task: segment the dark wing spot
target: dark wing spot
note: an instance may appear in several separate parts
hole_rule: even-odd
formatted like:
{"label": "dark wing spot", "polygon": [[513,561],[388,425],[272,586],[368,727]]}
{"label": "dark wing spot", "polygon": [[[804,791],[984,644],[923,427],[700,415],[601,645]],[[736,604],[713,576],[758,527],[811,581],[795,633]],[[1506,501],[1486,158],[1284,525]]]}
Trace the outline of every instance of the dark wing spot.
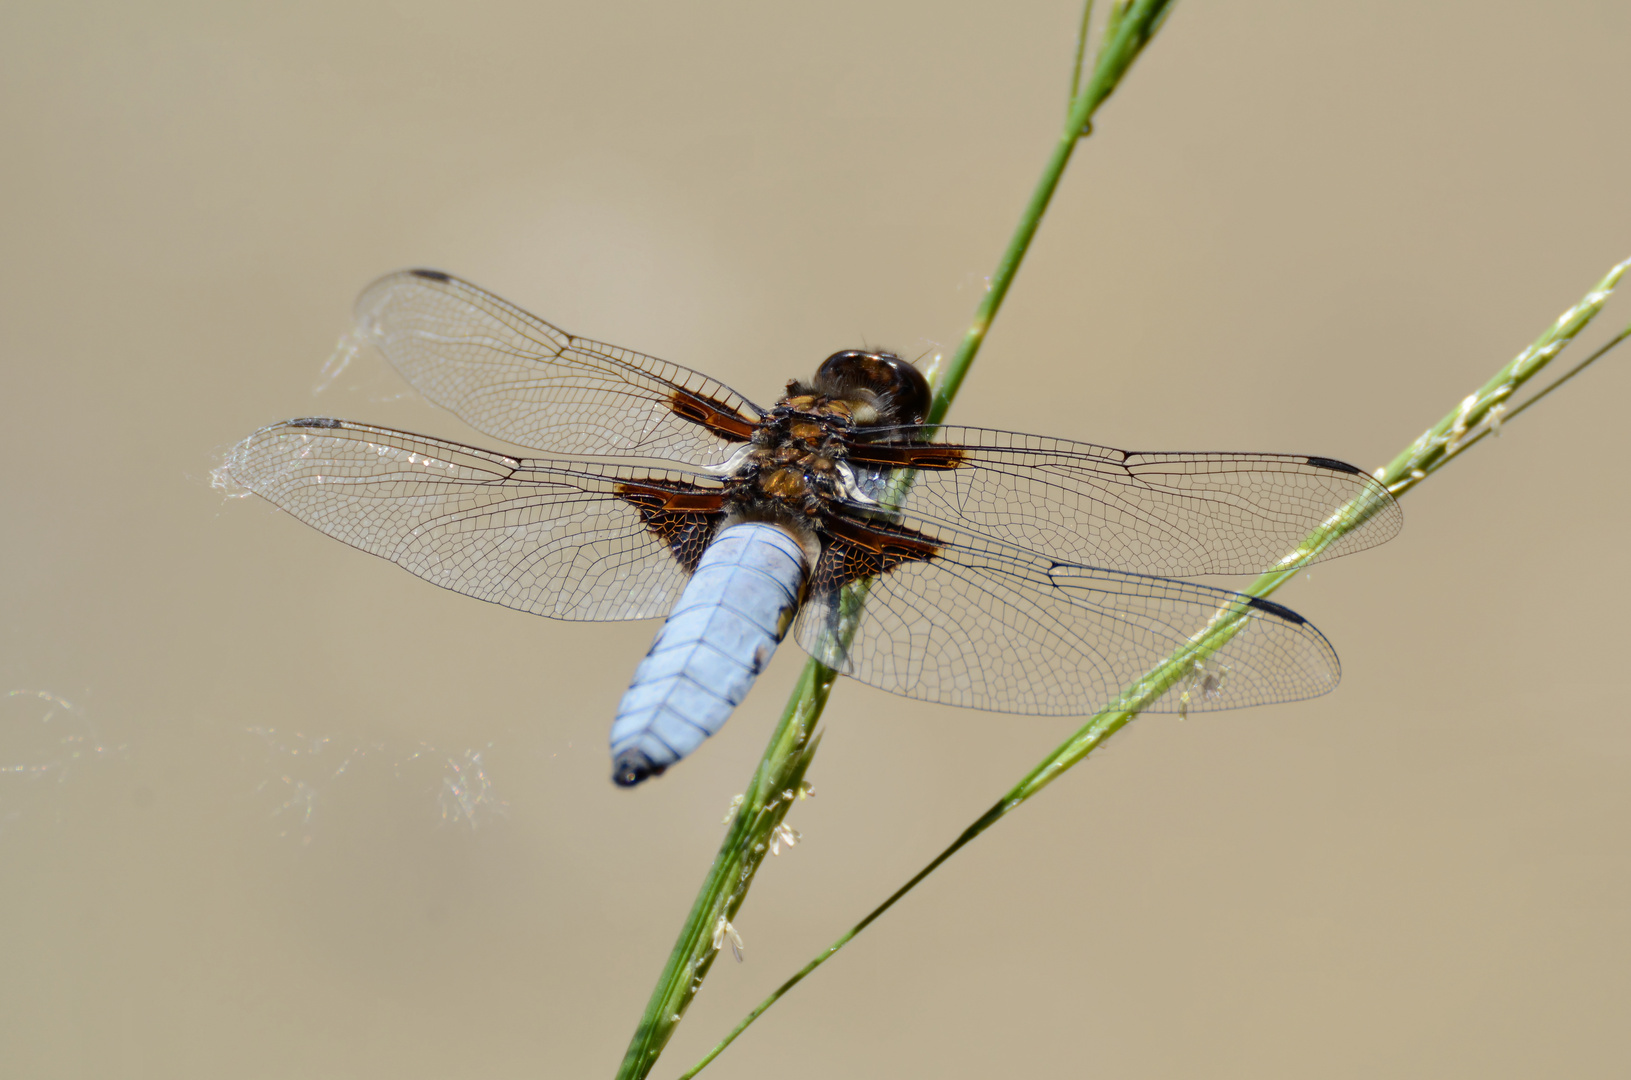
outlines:
{"label": "dark wing spot", "polygon": [[1357,475],[1367,475],[1364,470],[1345,462],[1323,457],[1311,456],[1306,458],[1307,463],[1311,466],[1341,473]]}
{"label": "dark wing spot", "polygon": [[286,426],[293,427],[329,429],[339,428],[343,426],[343,422],[337,419],[324,417],[307,417],[303,418],[292,419],[286,422]]}
{"label": "dark wing spot", "polygon": [[439,282],[447,282],[452,280],[450,275],[444,272],[432,269],[416,268],[408,271],[415,276]]}
{"label": "dark wing spot", "polygon": [[1303,625],[1308,621],[1292,610],[1281,605],[1268,600],[1254,597],[1248,597],[1248,603],[1250,607],[1260,610],[1295,625]]}

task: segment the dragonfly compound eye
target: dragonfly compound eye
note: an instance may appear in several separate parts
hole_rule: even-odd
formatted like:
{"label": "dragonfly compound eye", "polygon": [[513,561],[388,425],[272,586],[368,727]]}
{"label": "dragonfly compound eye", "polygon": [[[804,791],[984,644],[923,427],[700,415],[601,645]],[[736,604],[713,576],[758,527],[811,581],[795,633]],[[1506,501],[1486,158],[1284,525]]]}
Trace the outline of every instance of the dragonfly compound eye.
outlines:
{"label": "dragonfly compound eye", "polygon": [[915,366],[894,353],[845,350],[834,354],[825,360],[817,371],[814,382],[818,391],[831,397],[859,401],[872,406],[879,412],[879,424],[920,424],[928,411],[930,392],[927,380]]}

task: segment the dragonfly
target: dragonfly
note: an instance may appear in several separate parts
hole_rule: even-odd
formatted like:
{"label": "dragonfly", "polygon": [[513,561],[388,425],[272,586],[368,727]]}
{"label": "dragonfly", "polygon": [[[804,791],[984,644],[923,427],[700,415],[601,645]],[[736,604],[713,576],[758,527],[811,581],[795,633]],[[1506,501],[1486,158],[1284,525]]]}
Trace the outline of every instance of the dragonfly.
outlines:
{"label": "dragonfly", "polygon": [[[1327,637],[1288,607],[1187,578],[1290,569],[1370,547],[1397,534],[1403,517],[1386,489],[1361,469],[1329,457],[1277,453],[1137,452],[1008,431],[925,425],[931,387],[919,368],[887,350],[840,350],[766,409],[696,370],[570,334],[449,273],[415,268],[380,278],[359,297],[355,326],[420,393],[483,433],[541,456],[522,457],[349,420],[306,416],[258,429],[227,455],[231,479],[312,527],[446,589],[548,618],[594,621],[665,618],[622,700],[610,731],[614,782],[628,787],[662,773],[722,727],[788,633],[815,659],[860,682],[915,700],[1019,714],[1082,715],[1094,712],[1161,660],[1192,643],[1220,611],[1244,612],[1243,629],[1145,710],[1181,713],[1301,700],[1331,691],[1341,670]],[[1322,549],[1300,547],[1312,530],[1338,520],[1354,527]]]}

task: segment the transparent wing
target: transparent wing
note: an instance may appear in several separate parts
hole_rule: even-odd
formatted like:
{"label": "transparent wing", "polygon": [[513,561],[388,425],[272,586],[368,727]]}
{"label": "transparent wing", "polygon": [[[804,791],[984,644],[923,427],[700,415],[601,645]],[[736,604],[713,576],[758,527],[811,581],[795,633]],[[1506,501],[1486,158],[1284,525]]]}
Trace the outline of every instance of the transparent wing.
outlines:
{"label": "transparent wing", "polygon": [[[1258,573],[1281,566],[1303,565],[1368,548],[1392,538],[1403,524],[1398,504],[1374,478],[1344,462],[1304,455],[1233,453],[1139,453],[1019,433],[969,428],[941,428],[944,443],[909,445],[925,428],[862,431],[850,448],[854,465],[870,470],[863,483],[874,493],[883,489],[894,466],[918,465],[901,520],[935,535],[948,525],[1074,562],[1157,576]],[[1323,551],[1291,555],[1314,528],[1340,514],[1361,524]],[[867,445],[868,439],[889,439],[889,444]]]}
{"label": "transparent wing", "polygon": [[[951,705],[1025,714],[1081,715],[1095,712],[1206,626],[1220,609],[1247,604],[1248,623],[1227,645],[1147,711],[1162,712],[1235,708],[1318,696],[1334,688],[1341,672],[1335,652],[1320,631],[1285,607],[1204,585],[1059,563],[1035,553],[950,530],[931,541],[917,533],[850,529],[853,535],[828,544],[795,627],[796,639],[813,657],[862,682],[907,697]],[[858,617],[842,586],[864,572],[875,572]],[[838,646],[849,620],[854,635],[846,651]]]}
{"label": "transparent wing", "polygon": [[357,301],[356,318],[360,335],[379,346],[390,361],[425,397],[457,414],[471,426],[510,443],[555,453],[597,456],[638,455],[703,466],[721,463],[750,434],[762,411],[725,386],[691,370],[644,355],[570,335],[482,289],[439,271],[409,270],[386,276],[368,287]]}
{"label": "transparent wing", "polygon": [[[671,607],[708,539],[717,485],[705,477],[626,467],[519,459],[435,439],[338,420],[304,418],[260,429],[232,450],[225,466],[231,480],[330,536],[391,561],[438,586],[512,608],[560,619],[619,620],[661,616]],[[690,509],[664,519],[661,494],[690,502]]]}

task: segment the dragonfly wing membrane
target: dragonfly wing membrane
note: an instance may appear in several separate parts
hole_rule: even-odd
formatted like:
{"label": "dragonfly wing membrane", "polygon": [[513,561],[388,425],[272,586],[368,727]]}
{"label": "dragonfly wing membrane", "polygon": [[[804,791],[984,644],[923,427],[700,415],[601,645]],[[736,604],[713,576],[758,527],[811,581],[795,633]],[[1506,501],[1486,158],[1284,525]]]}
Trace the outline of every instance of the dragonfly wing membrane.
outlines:
{"label": "dragonfly wing membrane", "polygon": [[632,351],[575,337],[482,289],[440,271],[412,270],[388,275],[369,286],[357,301],[356,320],[361,337],[379,347],[390,361],[417,389],[479,430],[513,444],[557,454],[654,457],[700,466],[719,465],[749,436],[762,411],[723,384],[688,369]]}
{"label": "dragonfly wing membrane", "polygon": [[[1246,627],[1145,711],[1170,712],[1234,708],[1313,697],[1335,688],[1340,672],[1336,654],[1320,631],[1284,607],[1204,585],[1064,563],[1021,549],[950,530],[933,539],[916,532],[917,557],[899,559],[857,591],[848,578],[866,560],[825,553],[795,628],[796,640],[816,658],[866,684],[908,697],[951,705],[1025,714],[1084,715],[1104,707],[1164,658],[1182,648],[1221,611],[1244,611]],[[873,542],[863,548],[888,551],[887,543]]]}
{"label": "dragonfly wing membrane", "polygon": [[[1147,575],[1182,577],[1212,574],[1254,574],[1280,567],[1299,566],[1369,548],[1390,539],[1402,527],[1402,513],[1384,487],[1360,469],[1332,459],[1305,455],[1237,453],[1135,453],[1066,440],[987,429],[943,428],[945,442],[908,445],[927,431],[921,428],[881,430],[851,445],[851,458],[858,466],[870,464],[880,479],[894,467],[917,467],[902,519],[932,532],[950,525],[1069,561]],[[1346,517],[1359,525],[1326,548],[1302,549],[1306,536],[1330,519]]]}
{"label": "dragonfly wing membrane", "polygon": [[259,430],[233,449],[226,464],[232,480],[328,535],[391,561],[438,586],[509,607],[562,620],[621,620],[663,616],[673,604],[709,538],[718,509],[718,484],[705,477],[620,466],[521,459],[440,440],[339,420],[294,420]]}

